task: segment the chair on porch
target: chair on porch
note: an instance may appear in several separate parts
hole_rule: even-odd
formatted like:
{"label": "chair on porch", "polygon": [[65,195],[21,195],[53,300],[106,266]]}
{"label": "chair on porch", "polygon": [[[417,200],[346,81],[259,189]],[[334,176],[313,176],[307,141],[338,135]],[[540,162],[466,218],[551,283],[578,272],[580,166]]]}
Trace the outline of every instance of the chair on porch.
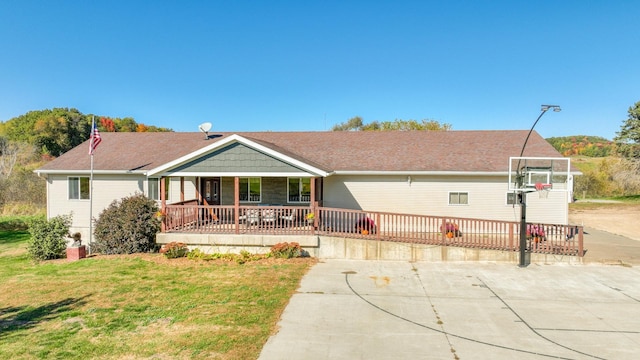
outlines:
{"label": "chair on porch", "polygon": [[296,216],[297,211],[295,210],[291,210],[291,212],[285,215],[281,215],[280,218],[283,222],[285,224],[289,225],[289,226],[294,224],[296,220]]}
{"label": "chair on porch", "polygon": [[239,219],[241,222],[245,222],[247,225],[251,225],[256,224],[260,222],[260,214],[259,210],[255,209],[249,209],[245,211],[244,215],[240,216]]}
{"label": "chair on porch", "polygon": [[271,225],[275,224],[276,219],[275,210],[273,209],[265,209],[261,211],[261,219],[262,223],[272,224]]}

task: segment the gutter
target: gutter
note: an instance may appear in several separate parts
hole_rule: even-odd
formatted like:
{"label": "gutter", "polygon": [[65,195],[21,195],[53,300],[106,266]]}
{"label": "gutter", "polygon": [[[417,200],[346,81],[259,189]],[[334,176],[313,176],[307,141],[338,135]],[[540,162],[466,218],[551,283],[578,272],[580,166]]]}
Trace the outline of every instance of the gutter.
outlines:
{"label": "gutter", "polygon": [[414,175],[447,176],[455,175],[456,176],[507,176],[509,171],[500,171],[496,172],[482,171],[475,172],[463,171],[351,171],[348,170],[344,171],[335,171],[330,175]]}
{"label": "gutter", "polygon": [[[46,175],[53,174],[64,174],[62,175],[71,174],[91,174],[91,170],[33,170],[39,177],[42,174]],[[109,175],[109,174],[116,175],[127,174],[129,175],[134,174],[140,174],[144,175],[146,171],[140,170],[94,170],[93,172],[94,176],[96,174]]]}

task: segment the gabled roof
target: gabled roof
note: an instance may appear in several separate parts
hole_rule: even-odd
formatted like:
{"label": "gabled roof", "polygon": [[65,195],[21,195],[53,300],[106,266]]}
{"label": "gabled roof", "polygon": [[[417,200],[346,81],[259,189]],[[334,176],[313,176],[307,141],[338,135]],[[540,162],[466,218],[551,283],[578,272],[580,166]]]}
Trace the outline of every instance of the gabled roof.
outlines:
{"label": "gabled roof", "polygon": [[[263,151],[270,151],[284,161],[294,161],[326,173],[450,173],[464,172],[485,173],[508,172],[509,156],[519,156],[529,130],[511,130],[507,131],[359,131],[337,132],[251,132],[210,134],[208,140],[203,133],[191,132],[102,133],[102,142],[94,153],[94,173],[157,172],[185,159],[192,159],[231,140],[242,141]],[[80,173],[90,170],[89,145],[87,141],[37,170],[42,173]],[[537,133],[533,131],[523,156],[552,157],[562,157],[552,146]]]}

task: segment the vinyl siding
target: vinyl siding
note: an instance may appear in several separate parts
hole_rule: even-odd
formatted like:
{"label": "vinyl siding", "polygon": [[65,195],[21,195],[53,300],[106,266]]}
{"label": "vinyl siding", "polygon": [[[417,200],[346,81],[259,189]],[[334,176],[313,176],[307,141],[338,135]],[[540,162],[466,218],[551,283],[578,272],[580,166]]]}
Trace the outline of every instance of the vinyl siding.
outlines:
{"label": "vinyl siding", "polygon": [[[452,177],[416,176],[412,175],[410,184],[407,176],[332,176],[325,179],[324,196],[324,206],[331,207],[413,214],[487,219],[509,221],[520,221],[520,206],[506,205],[507,177]],[[537,194],[528,195],[527,221],[562,224],[567,224],[567,209],[566,192],[550,193],[549,199],[539,199]],[[467,205],[449,205],[449,192],[467,192],[469,201]]]}
{"label": "vinyl siding", "polygon": [[[71,175],[50,175],[47,180],[48,193],[47,204],[49,218],[61,215],[65,215],[72,214],[72,221],[71,232],[81,232],[83,241],[89,241],[88,233],[90,214],[90,200],[68,200],[68,176],[75,176],[86,177],[83,175]],[[93,207],[92,214],[93,218],[97,218],[102,211],[111,204],[114,199],[118,199],[138,193],[143,192],[146,181],[144,176],[106,175],[94,175],[93,184]]]}
{"label": "vinyl siding", "polygon": [[[61,215],[72,214],[72,224],[70,232],[81,232],[83,241],[89,241],[89,234],[90,200],[68,200],[68,184],[67,180],[69,176],[75,176],[86,177],[82,175],[71,175],[49,175],[47,182],[47,205],[49,218]],[[98,218],[101,212],[115,200],[141,193],[147,194],[148,189],[147,178],[142,175],[94,175],[93,184],[93,207],[92,214],[93,218]],[[172,178],[170,182],[170,198],[169,203],[180,201],[180,178]],[[192,178],[185,178],[185,200],[196,199],[195,185]]]}

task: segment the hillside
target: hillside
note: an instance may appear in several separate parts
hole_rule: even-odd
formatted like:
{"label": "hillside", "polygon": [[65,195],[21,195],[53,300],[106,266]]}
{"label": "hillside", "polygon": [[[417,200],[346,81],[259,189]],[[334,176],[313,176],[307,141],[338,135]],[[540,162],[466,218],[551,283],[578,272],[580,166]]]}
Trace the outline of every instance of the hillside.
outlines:
{"label": "hillside", "polygon": [[545,139],[558,151],[565,156],[574,156],[578,155],[590,157],[605,157],[614,154],[614,144],[611,140],[598,136],[577,135],[573,136],[557,137],[552,137]]}

